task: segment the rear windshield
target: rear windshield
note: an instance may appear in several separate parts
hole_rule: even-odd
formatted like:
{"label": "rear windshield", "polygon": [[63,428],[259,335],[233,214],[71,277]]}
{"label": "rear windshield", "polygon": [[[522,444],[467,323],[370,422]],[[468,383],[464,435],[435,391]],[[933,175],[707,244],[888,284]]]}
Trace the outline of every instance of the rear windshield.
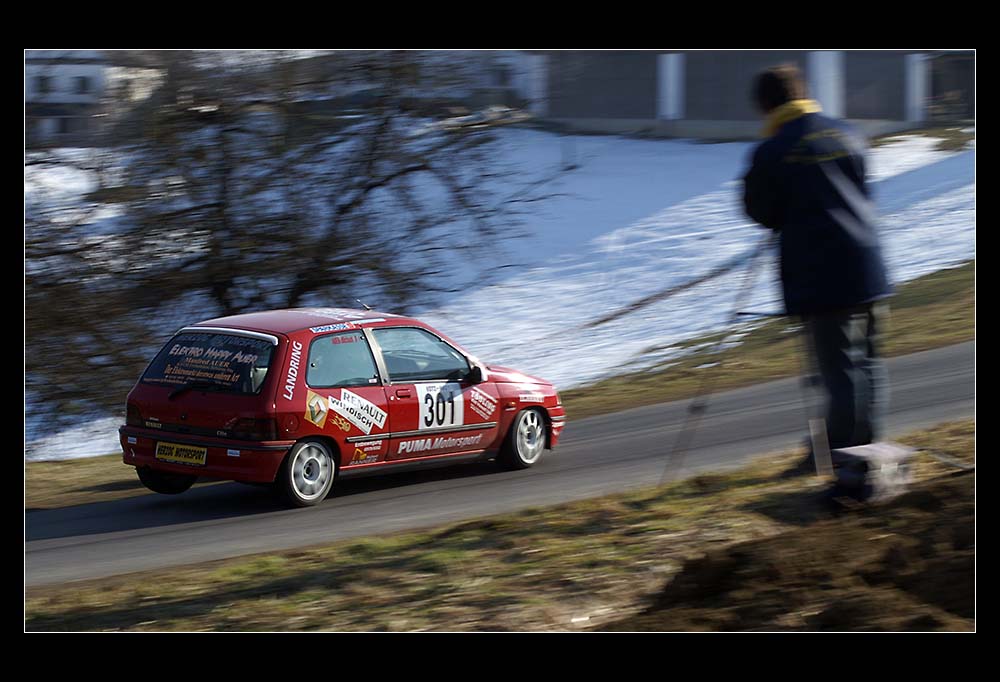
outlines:
{"label": "rear windshield", "polygon": [[274,347],[269,341],[241,336],[211,332],[184,332],[176,336],[167,343],[147,369],[142,379],[143,383],[180,387],[189,384],[200,389],[229,393],[258,394],[263,385],[271,362]]}

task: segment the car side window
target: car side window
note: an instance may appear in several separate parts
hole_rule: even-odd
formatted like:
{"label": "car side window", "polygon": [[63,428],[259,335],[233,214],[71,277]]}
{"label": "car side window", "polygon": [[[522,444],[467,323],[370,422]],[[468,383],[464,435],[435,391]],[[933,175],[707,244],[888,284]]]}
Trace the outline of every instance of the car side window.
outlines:
{"label": "car side window", "polygon": [[409,327],[405,328],[374,328],[373,333],[382,353],[391,382],[398,383],[428,380],[461,380],[467,376],[471,368],[465,356],[440,338],[422,329]]}
{"label": "car side window", "polygon": [[318,337],[311,342],[309,351],[306,383],[312,388],[329,388],[343,386],[374,385],[378,383],[378,374],[372,353],[362,331],[352,331]]}

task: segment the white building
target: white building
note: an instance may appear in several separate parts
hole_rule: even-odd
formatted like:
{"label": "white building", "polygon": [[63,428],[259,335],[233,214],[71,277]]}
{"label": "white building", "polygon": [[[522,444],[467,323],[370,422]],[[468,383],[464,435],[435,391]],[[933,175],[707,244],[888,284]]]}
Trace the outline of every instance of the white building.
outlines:
{"label": "white building", "polygon": [[98,128],[97,114],[101,113],[101,103],[107,84],[106,79],[107,61],[99,52],[80,50],[27,50],[25,54],[25,125],[28,144],[80,144]]}

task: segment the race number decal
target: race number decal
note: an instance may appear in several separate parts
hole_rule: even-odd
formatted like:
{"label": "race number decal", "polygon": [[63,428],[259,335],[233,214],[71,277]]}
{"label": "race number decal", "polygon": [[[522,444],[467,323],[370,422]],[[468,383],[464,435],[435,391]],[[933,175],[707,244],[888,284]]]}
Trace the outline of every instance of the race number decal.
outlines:
{"label": "race number decal", "polygon": [[420,407],[418,430],[438,429],[464,425],[464,409],[463,398],[460,383],[432,383],[430,384],[416,384],[417,396]]}

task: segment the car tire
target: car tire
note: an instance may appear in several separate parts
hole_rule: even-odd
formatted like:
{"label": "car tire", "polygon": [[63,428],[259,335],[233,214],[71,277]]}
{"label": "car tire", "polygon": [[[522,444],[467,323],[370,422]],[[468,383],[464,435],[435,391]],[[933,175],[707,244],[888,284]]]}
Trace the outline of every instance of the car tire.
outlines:
{"label": "car tire", "polygon": [[530,468],[540,460],[546,444],[546,431],[545,416],[537,409],[529,408],[521,411],[515,417],[497,459],[498,463],[504,468],[513,470]]}
{"label": "car tire", "polygon": [[303,440],[293,446],[283,462],[276,483],[277,491],[290,506],[305,507],[316,505],[324,499],[331,489],[337,470],[335,458],[329,446],[321,440]]}
{"label": "car tire", "polygon": [[173,495],[182,493],[189,489],[197,480],[197,476],[155,470],[148,467],[137,467],[136,471],[139,479],[145,487],[154,492],[162,494]]}

